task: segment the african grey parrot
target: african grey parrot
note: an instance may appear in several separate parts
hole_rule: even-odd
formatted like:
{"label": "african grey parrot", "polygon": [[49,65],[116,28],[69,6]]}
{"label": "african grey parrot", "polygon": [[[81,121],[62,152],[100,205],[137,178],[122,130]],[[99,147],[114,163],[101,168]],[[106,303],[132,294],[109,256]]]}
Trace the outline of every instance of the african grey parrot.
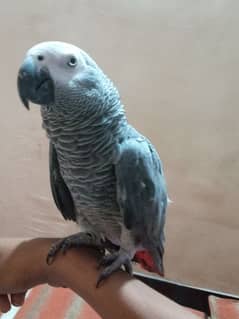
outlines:
{"label": "african grey parrot", "polygon": [[132,272],[131,260],[137,261],[147,270],[163,274],[163,260],[165,236],[164,229],[168,199],[166,185],[161,162],[157,152],[148,139],[134,129],[128,122],[118,91],[114,85],[88,54],[76,46],[61,42],[44,42],[34,46],[28,51],[18,74],[18,92],[23,103],[29,110],[29,101],[41,105],[41,112],[43,124],[50,142],[49,160],[50,164],[50,180],[52,192],[56,205],[64,218],[77,222],[81,227],[82,231],[61,240],[52,246],[47,257],[48,263],[52,262],[55,255],[60,251],[64,252],[71,247],[75,246],[86,245],[109,249],[110,253],[105,254],[99,265],[103,268],[97,284],[124,265],[127,271]]}

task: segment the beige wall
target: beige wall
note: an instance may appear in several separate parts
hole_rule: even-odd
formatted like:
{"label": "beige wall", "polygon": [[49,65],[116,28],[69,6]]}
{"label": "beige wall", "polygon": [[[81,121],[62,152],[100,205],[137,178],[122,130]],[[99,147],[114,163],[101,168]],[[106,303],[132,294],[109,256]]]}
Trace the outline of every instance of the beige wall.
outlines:
{"label": "beige wall", "polygon": [[61,234],[72,231],[73,226],[64,224],[51,199],[48,180],[47,141],[41,125],[38,107],[27,113],[21,105],[16,93],[16,73],[25,51],[37,42],[47,40],[61,40],[74,43],[90,53],[119,87],[130,120],[140,130],[152,139],[160,153],[164,163],[171,198],[175,201],[168,211],[167,228],[166,266],[167,277],[203,286],[239,293],[238,268],[239,264],[238,245],[239,222],[238,207],[239,169],[238,126],[238,83],[239,51],[238,38],[239,18],[239,2],[227,0],[180,0],[129,0],[113,1],[109,0],[47,1],[2,1],[0,12],[0,64],[1,68],[0,87],[1,96],[0,117],[0,147],[1,151],[0,166],[0,207],[1,213],[0,232],[2,236]]}

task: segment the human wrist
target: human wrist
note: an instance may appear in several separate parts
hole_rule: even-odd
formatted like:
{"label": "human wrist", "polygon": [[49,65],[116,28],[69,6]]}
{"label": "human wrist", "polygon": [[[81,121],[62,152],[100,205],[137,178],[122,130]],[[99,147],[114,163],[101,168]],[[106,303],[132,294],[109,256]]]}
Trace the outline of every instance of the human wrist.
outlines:
{"label": "human wrist", "polygon": [[47,264],[47,256],[51,247],[55,242],[59,240],[58,238],[37,238],[39,239],[35,239],[39,242],[39,256],[36,258],[39,258],[40,262],[39,273],[39,279],[41,283],[45,283],[56,287],[65,285],[63,283],[64,268],[62,266],[63,261],[61,259],[65,257],[60,253],[56,257],[52,264]]}
{"label": "human wrist", "polygon": [[[22,266],[26,272],[26,279],[27,283],[26,284],[33,287],[37,285],[47,283],[47,274],[46,255],[48,251],[49,241],[48,239],[40,238],[36,238],[34,239],[26,240],[22,242],[21,247],[23,253],[25,258],[25,262]],[[26,254],[26,251],[29,251],[29,254]]]}
{"label": "human wrist", "polygon": [[97,278],[98,274],[97,266],[100,259],[100,254],[97,250],[90,248],[84,247],[79,248],[73,248],[69,250],[64,254],[59,253],[56,257],[51,265],[47,265],[48,283],[54,286],[62,286],[67,287],[73,290],[79,294],[83,296],[88,293],[89,286],[96,285]]}

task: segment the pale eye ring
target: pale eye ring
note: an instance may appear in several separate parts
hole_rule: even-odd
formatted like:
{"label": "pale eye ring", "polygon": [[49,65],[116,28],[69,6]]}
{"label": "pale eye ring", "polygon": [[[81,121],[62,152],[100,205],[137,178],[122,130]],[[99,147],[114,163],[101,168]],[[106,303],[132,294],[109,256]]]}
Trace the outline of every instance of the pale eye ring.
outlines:
{"label": "pale eye ring", "polygon": [[68,61],[67,63],[69,65],[67,66],[74,67],[77,65],[77,59],[73,56],[71,56]]}

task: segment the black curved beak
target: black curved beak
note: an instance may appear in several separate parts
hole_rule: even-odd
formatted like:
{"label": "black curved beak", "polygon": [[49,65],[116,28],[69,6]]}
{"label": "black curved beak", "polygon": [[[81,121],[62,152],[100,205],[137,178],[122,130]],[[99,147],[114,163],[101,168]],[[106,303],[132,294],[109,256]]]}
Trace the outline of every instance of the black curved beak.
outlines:
{"label": "black curved beak", "polygon": [[54,84],[52,80],[49,72],[47,68],[43,66],[39,68],[36,63],[33,58],[34,57],[28,56],[24,61],[19,70],[17,80],[18,92],[22,102],[29,111],[29,101],[41,105],[47,105],[50,103],[54,102]]}

